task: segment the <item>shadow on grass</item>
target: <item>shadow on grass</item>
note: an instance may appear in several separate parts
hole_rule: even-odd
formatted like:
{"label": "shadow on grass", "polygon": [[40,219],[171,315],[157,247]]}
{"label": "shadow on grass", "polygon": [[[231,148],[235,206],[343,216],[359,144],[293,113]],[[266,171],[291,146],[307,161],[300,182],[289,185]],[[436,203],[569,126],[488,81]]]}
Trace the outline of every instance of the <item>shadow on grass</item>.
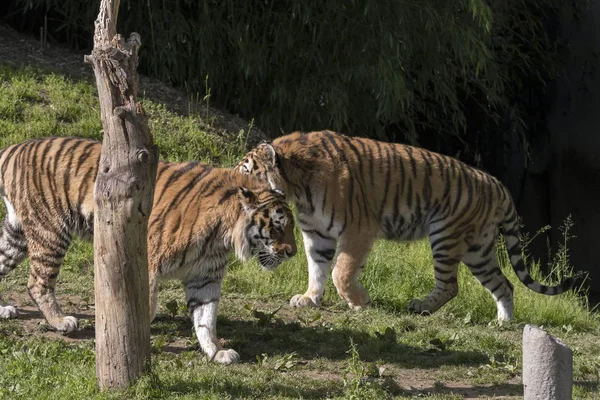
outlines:
{"label": "shadow on grass", "polygon": [[431,387],[409,390],[402,390],[402,388],[398,394],[402,394],[404,396],[410,396],[419,397],[430,394],[446,394],[459,395],[466,398],[491,398],[513,396],[523,396],[523,386],[520,384],[504,384],[485,386],[463,387],[452,386],[452,382],[448,384],[440,387]]}
{"label": "shadow on grass", "polygon": [[[472,365],[476,366],[489,361],[488,355],[478,351],[466,351],[449,349],[441,350],[398,343],[394,340],[381,339],[350,327],[333,327],[320,325],[306,326],[296,322],[288,322],[275,318],[271,322],[263,323],[253,320],[219,317],[217,324],[218,336],[226,340],[225,346],[235,349],[241,354],[243,362],[255,363],[258,355],[267,354],[271,357],[295,352],[299,358],[307,360],[322,358],[334,361],[348,360],[349,356],[348,352],[351,341],[355,344],[361,359],[368,362],[379,361],[393,363],[402,368],[434,368],[446,365]],[[152,336],[164,335],[177,340],[175,345],[167,344],[162,350],[174,353],[190,350],[197,350],[198,346],[190,319],[182,316],[172,317],[160,314],[151,325]],[[87,320],[89,324],[66,336],[56,332],[48,332],[44,335],[62,337],[70,341],[77,340],[94,339],[93,314],[74,313],[80,321]],[[37,325],[43,318],[38,310],[22,310],[18,319]]]}
{"label": "shadow on grass", "polygon": [[[445,365],[477,365],[490,361],[486,353],[475,351],[462,351],[447,349],[443,351],[412,346],[378,338],[363,332],[347,328],[316,326],[304,326],[296,322],[286,322],[276,319],[269,323],[261,323],[254,321],[219,318],[217,325],[218,336],[227,340],[226,346],[234,349],[242,355],[242,360],[256,360],[257,356],[267,354],[271,357],[279,355],[285,355],[295,352],[299,358],[308,359],[325,358],[333,361],[349,359],[349,351],[351,340],[357,347],[361,360],[369,362],[380,360],[384,362],[392,362],[403,368],[433,368]],[[191,321],[182,317],[171,318],[162,316],[152,326],[152,334],[173,335],[189,337],[193,334]],[[177,348],[164,350],[177,352]]]}
{"label": "shadow on grass", "polygon": [[585,381],[581,380],[577,380],[573,382],[573,386],[575,387],[579,387],[584,390],[587,391],[592,392],[596,392],[600,390],[600,380],[591,380]]}
{"label": "shadow on grass", "polygon": [[[435,394],[449,394],[458,395],[468,398],[472,398],[516,396],[522,396],[523,392],[522,385],[516,384],[504,384],[481,387],[454,387],[450,385],[439,387],[429,387],[417,389],[406,389],[389,379],[381,383],[388,394],[395,396],[420,397]],[[183,380],[176,381],[165,388],[171,394],[178,393],[184,395],[190,393],[201,393],[208,390],[213,395],[222,393],[224,397],[234,396],[245,397],[252,397],[266,394],[261,389],[250,387],[240,382],[234,382],[225,380],[216,385],[212,382],[191,382]],[[301,387],[276,383],[269,384],[268,391],[270,396],[275,396],[286,398],[321,399],[344,395],[344,388],[341,382],[337,385],[333,386],[325,381],[322,387]]]}
{"label": "shadow on grass", "polygon": [[269,382],[268,386],[260,387],[260,385],[256,387],[250,386],[246,383],[225,377],[221,377],[217,384],[214,379],[197,382],[190,382],[182,379],[176,381],[164,388],[170,395],[181,394],[179,395],[209,393],[213,396],[216,395],[220,398],[255,398],[270,397],[297,399],[321,399],[341,396],[343,393],[343,384],[340,383],[337,387],[332,387],[331,382],[323,382],[323,386],[315,387],[300,386],[292,384],[288,385],[274,382]]}

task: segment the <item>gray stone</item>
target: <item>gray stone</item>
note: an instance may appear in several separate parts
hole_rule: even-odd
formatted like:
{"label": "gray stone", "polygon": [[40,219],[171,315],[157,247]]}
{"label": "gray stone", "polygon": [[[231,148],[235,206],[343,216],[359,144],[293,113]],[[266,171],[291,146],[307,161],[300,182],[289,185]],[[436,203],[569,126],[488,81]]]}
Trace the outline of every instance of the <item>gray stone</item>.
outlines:
{"label": "gray stone", "polygon": [[523,374],[524,400],[572,400],[572,373],[573,355],[572,350],[561,341],[539,328],[532,325],[526,325],[523,332]]}

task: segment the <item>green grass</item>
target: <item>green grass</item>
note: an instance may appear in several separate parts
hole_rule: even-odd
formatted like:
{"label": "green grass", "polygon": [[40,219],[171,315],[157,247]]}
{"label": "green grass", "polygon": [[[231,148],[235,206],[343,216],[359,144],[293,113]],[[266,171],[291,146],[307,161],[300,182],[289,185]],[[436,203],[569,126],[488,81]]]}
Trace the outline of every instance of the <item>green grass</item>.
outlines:
{"label": "green grass", "polygon": [[[498,327],[493,299],[463,265],[459,273],[460,295],[432,316],[409,315],[407,305],[412,298],[425,296],[434,286],[431,250],[425,241],[410,244],[377,241],[361,278],[373,299],[373,308],[359,313],[349,312],[329,281],[321,309],[290,309],[286,304],[290,297],[305,290],[307,279],[306,262],[299,237],[299,255],[273,272],[263,272],[255,261],[243,264],[233,259],[225,279],[217,333],[242,355],[242,363],[227,367],[209,363],[199,351],[185,307],[184,295],[178,281],[161,283],[159,318],[152,324],[153,371],[125,392],[101,393],[96,389],[93,331],[93,253],[91,244],[75,240],[68,254],[59,279],[58,290],[64,309],[81,317],[81,330],[66,341],[29,317],[0,323],[0,398],[21,399],[229,399],[364,399],[403,398],[459,399],[468,394],[479,398],[502,395],[515,399],[523,395],[520,383],[522,328],[527,323],[539,325],[559,337],[574,350],[575,399],[599,397],[600,373],[599,317],[590,311],[582,292],[571,292],[552,298],[526,290],[509,267],[504,249],[499,247],[504,272],[515,285],[515,319],[510,323]],[[101,139],[101,130],[95,87],[88,82],[76,82],[32,69],[16,69],[0,64],[0,147],[34,137],[66,134]],[[243,154],[244,133],[214,133],[210,124],[193,115],[183,117],[172,114],[162,105],[144,101],[154,136],[163,158],[176,161],[195,159],[230,166]],[[0,284],[5,301],[17,300],[21,307],[33,306],[26,296],[27,261]],[[559,257],[554,276],[568,272],[568,259]]]}
{"label": "green grass", "polygon": [[[52,73],[48,74],[27,67],[20,69],[0,63],[0,148],[28,139],[51,136],[77,136],[102,140],[102,131],[96,87],[93,82],[73,81]],[[195,160],[230,166],[236,164],[240,154],[244,153],[245,132],[227,132],[216,129],[195,115],[189,116],[179,116],[167,111],[166,106],[141,98],[149,118],[149,125],[155,141],[159,147],[161,158],[173,161]]]}

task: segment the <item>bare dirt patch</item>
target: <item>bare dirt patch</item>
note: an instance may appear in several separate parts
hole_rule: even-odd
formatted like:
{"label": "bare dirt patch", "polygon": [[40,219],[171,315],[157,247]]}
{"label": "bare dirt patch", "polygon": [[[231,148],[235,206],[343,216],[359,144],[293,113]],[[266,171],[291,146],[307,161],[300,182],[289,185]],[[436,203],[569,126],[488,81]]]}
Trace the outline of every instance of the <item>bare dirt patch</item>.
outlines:
{"label": "bare dirt patch", "polygon": [[19,313],[17,320],[23,329],[24,333],[28,335],[39,335],[50,339],[57,340],[61,339],[70,343],[85,340],[93,340],[95,336],[93,325],[94,315],[94,310],[77,296],[67,295],[57,297],[59,303],[67,314],[75,316],[79,321],[80,326],[78,330],[68,335],[63,334],[55,331],[47,324],[43,316],[37,307],[32,302],[29,296],[24,293],[16,293],[14,292],[4,296],[8,303],[16,307]]}

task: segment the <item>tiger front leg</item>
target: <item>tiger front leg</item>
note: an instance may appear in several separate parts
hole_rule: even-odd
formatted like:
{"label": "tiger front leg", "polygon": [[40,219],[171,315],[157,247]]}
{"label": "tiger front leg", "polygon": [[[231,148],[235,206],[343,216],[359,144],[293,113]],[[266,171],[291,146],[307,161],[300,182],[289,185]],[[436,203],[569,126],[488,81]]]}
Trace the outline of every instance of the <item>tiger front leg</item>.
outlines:
{"label": "tiger front leg", "polygon": [[[16,217],[14,210],[6,198],[4,198],[8,215],[4,220],[2,230],[0,234],[0,281],[9,273],[17,267],[27,256],[27,243],[22,231],[20,224]],[[5,304],[0,298],[0,319],[18,318],[18,312],[14,306]]]}
{"label": "tiger front leg", "polygon": [[188,282],[185,287],[188,308],[191,312],[192,320],[194,326],[195,332],[202,350],[211,360],[223,364],[231,364],[239,362],[240,358],[239,354],[233,349],[224,349],[218,340],[216,332],[216,324],[218,307],[221,291],[221,280],[197,280],[199,281]]}
{"label": "tiger front leg", "polygon": [[348,302],[350,309],[357,311],[361,310],[369,306],[371,302],[370,296],[365,288],[358,282],[358,278],[365,264],[369,254],[372,242],[364,242],[360,243],[355,243],[342,246],[334,267],[333,274],[333,281],[339,296]]}
{"label": "tiger front leg", "polygon": [[31,263],[31,271],[27,287],[29,292],[30,296],[36,304],[48,323],[56,330],[65,334],[69,334],[77,329],[78,323],[77,319],[72,316],[65,315],[62,311],[55,297],[55,287],[59,269],[62,259],[50,262],[50,259],[46,260],[43,264],[36,255],[31,255],[30,259]]}
{"label": "tiger front leg", "polygon": [[153,322],[157,314],[158,308],[158,278],[155,272],[152,272],[156,269],[149,267],[150,271],[149,276],[149,303],[150,321]]}
{"label": "tiger front leg", "polygon": [[12,319],[17,318],[19,314],[17,310],[14,306],[8,305],[3,302],[1,296],[0,298],[0,319]]}
{"label": "tiger front leg", "polygon": [[303,294],[298,294],[292,297],[290,301],[290,306],[295,307],[315,307],[320,306],[329,274],[330,269],[336,250],[337,243],[335,239],[327,237],[316,231],[303,231],[302,233],[308,265],[308,290]]}

